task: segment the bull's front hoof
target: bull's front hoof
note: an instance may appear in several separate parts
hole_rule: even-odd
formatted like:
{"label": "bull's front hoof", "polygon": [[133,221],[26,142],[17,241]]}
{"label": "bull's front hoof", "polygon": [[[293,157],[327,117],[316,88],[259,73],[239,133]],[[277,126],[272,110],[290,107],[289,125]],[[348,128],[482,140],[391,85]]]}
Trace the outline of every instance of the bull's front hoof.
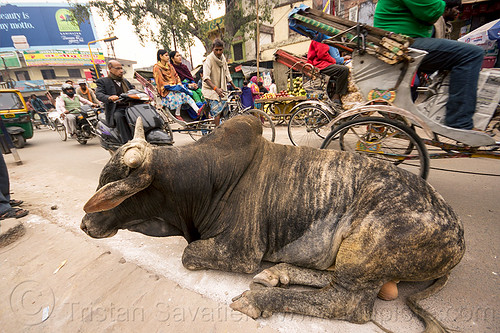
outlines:
{"label": "bull's front hoof", "polygon": [[247,291],[237,297],[233,298],[233,303],[229,305],[233,310],[241,312],[245,314],[254,319],[256,319],[261,316],[262,312],[254,303],[251,299],[251,291]]}
{"label": "bull's front hoof", "polygon": [[276,287],[278,284],[280,280],[279,275],[275,274],[268,269],[266,269],[261,272],[255,276],[254,275],[253,282],[256,283],[263,285],[267,287]]}

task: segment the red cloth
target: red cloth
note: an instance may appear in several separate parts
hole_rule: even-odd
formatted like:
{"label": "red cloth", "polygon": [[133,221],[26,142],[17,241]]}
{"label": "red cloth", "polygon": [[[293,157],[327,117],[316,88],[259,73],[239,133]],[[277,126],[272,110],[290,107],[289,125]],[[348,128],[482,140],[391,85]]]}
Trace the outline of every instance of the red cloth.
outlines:
{"label": "red cloth", "polygon": [[329,46],[325,44],[317,42],[313,40],[310,45],[307,56],[307,62],[320,69],[321,70],[331,65],[336,63],[335,59],[329,54]]}

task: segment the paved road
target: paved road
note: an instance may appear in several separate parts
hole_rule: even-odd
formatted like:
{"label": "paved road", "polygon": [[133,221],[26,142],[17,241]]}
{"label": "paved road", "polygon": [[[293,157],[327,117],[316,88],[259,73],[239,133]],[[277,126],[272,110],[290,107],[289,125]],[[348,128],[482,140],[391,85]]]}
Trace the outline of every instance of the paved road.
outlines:
{"label": "paved road", "polygon": [[[57,134],[45,129],[36,131],[34,138],[19,152],[24,164],[19,166],[14,163],[12,156],[5,156],[9,169],[14,197],[25,200],[32,214],[25,220],[27,224],[54,223],[58,226],[72,231],[80,239],[85,239],[94,246],[108,248],[126,260],[179,285],[182,289],[209,298],[226,309],[232,297],[246,289],[251,276],[212,271],[190,272],[182,267],[180,260],[185,241],[176,237],[166,239],[150,238],[126,231],[120,231],[114,238],[88,241],[88,237],[77,229],[83,215],[82,206],[95,190],[100,171],[109,158],[109,154],[100,148],[97,139],[92,140],[86,145],[80,145],[75,141],[61,142]],[[448,285],[438,294],[421,303],[429,310],[448,327],[466,332],[496,332],[500,326],[500,286],[499,279],[500,267],[498,259],[500,252],[500,209],[498,203],[500,183],[500,161],[487,159],[451,159],[432,161],[431,167],[466,171],[471,173],[453,173],[432,168],[429,181],[453,207],[461,218],[465,226],[467,251],[463,260],[453,271]],[[273,317],[256,321],[260,326],[288,332],[380,332],[374,324],[355,325],[339,321],[331,321],[299,316],[273,315]],[[418,332],[423,328],[400,299],[393,302],[376,301],[373,317],[387,328],[397,332]],[[405,296],[424,287],[426,283],[400,283],[401,295]],[[187,134],[175,134],[176,146],[193,143]],[[283,144],[289,144],[285,127],[279,127],[277,141]],[[496,176],[477,175],[473,173],[488,173]],[[99,294],[99,286],[95,286],[94,294]],[[1,306],[4,311],[7,305],[2,302]],[[125,308],[127,300],[122,298]]]}

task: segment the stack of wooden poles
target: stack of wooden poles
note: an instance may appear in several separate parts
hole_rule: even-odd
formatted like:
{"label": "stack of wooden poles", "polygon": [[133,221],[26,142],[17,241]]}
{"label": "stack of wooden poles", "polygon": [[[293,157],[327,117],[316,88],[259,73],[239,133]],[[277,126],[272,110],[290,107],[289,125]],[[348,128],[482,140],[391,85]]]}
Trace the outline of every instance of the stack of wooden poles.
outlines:
{"label": "stack of wooden poles", "polygon": [[[404,61],[410,61],[412,60],[408,53],[408,48],[413,42],[413,38],[403,35],[395,34],[385,30],[362,24],[357,28],[358,23],[325,13],[311,8],[307,8],[291,15],[288,19],[294,19],[298,25],[296,28],[300,30],[301,26],[324,34],[331,37],[335,37],[333,41],[328,40],[328,44],[335,43],[336,40],[345,39],[352,42],[357,43],[360,37],[359,32],[363,32],[365,41],[361,47],[365,48],[366,52],[373,54],[378,58],[389,64],[395,64]],[[310,35],[305,29],[303,35]],[[337,45],[342,47],[342,43]]]}

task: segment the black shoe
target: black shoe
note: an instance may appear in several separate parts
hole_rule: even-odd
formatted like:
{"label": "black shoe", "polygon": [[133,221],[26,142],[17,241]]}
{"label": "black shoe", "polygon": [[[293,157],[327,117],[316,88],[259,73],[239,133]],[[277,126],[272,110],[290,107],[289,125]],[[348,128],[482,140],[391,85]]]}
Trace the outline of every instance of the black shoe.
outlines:
{"label": "black shoe", "polygon": [[13,199],[9,201],[10,206],[13,207],[19,206],[24,202],[21,200],[15,200]]}
{"label": "black shoe", "polygon": [[25,216],[29,214],[29,212],[30,211],[19,208],[11,208],[8,210],[0,215],[0,220],[3,220],[9,218],[20,218]]}

